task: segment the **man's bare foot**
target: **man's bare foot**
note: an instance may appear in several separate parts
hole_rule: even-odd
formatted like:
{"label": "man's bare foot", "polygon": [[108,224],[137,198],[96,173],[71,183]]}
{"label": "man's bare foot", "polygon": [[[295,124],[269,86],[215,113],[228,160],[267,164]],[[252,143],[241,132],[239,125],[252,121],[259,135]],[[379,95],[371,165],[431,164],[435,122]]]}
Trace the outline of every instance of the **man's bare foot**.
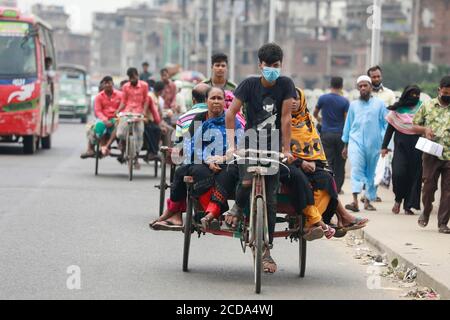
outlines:
{"label": "man's bare foot", "polygon": [[110,150],[108,146],[102,146],[101,148],[101,152],[103,156],[108,156],[110,154]]}
{"label": "man's bare foot", "polygon": [[268,249],[266,249],[263,255],[262,261],[263,265],[263,271],[266,273],[270,274],[274,274],[277,270],[277,265],[273,259],[270,254],[270,250]]}

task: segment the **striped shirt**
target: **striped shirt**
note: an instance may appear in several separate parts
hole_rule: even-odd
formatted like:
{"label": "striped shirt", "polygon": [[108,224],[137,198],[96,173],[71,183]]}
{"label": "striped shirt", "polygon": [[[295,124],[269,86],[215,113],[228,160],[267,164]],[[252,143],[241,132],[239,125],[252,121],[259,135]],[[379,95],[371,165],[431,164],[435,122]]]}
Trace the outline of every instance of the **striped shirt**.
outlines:
{"label": "striped shirt", "polygon": [[189,130],[189,128],[192,122],[196,116],[198,114],[204,112],[208,110],[207,104],[205,103],[201,103],[194,105],[191,110],[179,117],[179,118],[176,124],[176,136],[177,140],[180,140]]}

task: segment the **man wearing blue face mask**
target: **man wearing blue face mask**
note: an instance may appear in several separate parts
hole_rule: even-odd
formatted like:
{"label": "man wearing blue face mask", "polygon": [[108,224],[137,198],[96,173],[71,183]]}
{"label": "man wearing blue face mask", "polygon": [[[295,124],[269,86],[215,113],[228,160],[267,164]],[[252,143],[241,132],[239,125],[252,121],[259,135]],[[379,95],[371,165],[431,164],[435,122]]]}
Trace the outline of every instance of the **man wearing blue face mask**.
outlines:
{"label": "man wearing blue face mask", "polygon": [[[259,141],[258,148],[267,150],[282,151],[290,163],[294,159],[290,153],[291,131],[291,106],[297,95],[293,81],[289,78],[281,75],[281,71],[283,59],[283,51],[279,46],[273,43],[262,45],[258,52],[259,67],[263,76],[246,78],[235,91],[235,99],[227,112],[226,119],[227,137],[229,148],[228,155],[235,150],[234,138],[235,120],[237,114],[243,105],[246,118],[246,131],[254,130]],[[276,199],[279,183],[279,173],[266,177],[266,191],[268,215],[269,241],[272,245],[276,221]],[[251,188],[247,185],[251,177],[245,171],[245,167],[240,169],[244,169],[241,174],[242,180],[238,187],[236,194],[236,205],[229,214],[240,218],[242,209],[246,206],[250,197]],[[268,273],[276,272],[277,266],[270,254],[269,248],[264,252],[263,263],[264,271]],[[280,141],[270,141],[270,133],[278,129]],[[270,142],[263,146],[263,141]]]}

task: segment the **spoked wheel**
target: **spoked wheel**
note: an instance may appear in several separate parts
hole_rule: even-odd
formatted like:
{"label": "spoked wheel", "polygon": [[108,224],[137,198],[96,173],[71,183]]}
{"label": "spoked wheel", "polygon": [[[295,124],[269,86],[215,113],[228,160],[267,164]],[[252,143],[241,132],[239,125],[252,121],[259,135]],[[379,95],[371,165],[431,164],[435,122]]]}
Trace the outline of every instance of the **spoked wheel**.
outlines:
{"label": "spoked wheel", "polygon": [[307,248],[307,241],[303,238],[303,234],[302,230],[304,229],[305,223],[305,218],[302,214],[299,217],[299,224],[301,228],[301,230],[299,233],[299,259],[300,277],[303,278],[305,277],[306,266]]}
{"label": "spoked wheel", "polygon": [[132,137],[132,136],[129,131],[127,135],[126,149],[127,161],[128,165],[129,181],[132,181],[133,179],[133,169],[135,157],[133,144]]}
{"label": "spoked wheel", "polygon": [[160,187],[160,201],[159,205],[160,211],[159,213],[161,217],[164,211],[165,199],[166,190],[167,186],[166,179],[166,161],[165,156],[164,154],[161,160],[161,171],[160,184],[159,189]]}
{"label": "spoked wheel", "polygon": [[263,236],[264,238],[264,204],[262,199],[258,197],[256,204],[256,210],[257,210],[256,214],[255,229],[255,244],[253,249],[254,253],[254,269],[255,291],[259,295],[261,292],[261,285],[262,265],[262,261],[264,241]]}
{"label": "spoked wheel", "polygon": [[95,149],[95,174],[97,177],[98,173],[99,164],[100,154],[100,143],[97,143]]}
{"label": "spoked wheel", "polygon": [[186,215],[184,225],[184,239],[183,260],[183,272],[188,272],[188,268],[189,256],[191,237],[192,233],[193,213],[193,203],[192,199],[191,199],[188,194],[188,203]]}

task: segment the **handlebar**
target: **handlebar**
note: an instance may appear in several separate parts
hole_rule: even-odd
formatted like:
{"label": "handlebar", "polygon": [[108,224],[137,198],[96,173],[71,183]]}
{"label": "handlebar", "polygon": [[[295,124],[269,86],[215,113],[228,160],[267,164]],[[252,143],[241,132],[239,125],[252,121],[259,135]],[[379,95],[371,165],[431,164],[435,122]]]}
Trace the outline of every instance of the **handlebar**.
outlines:
{"label": "handlebar", "polygon": [[265,150],[249,149],[240,149],[242,150],[238,150],[233,154],[235,158],[244,159],[265,161],[265,160],[269,161],[273,161],[275,159],[279,160],[282,162],[288,161],[284,154],[276,151]]}
{"label": "handlebar", "polygon": [[123,118],[123,117],[130,118],[138,120],[140,119],[144,119],[144,115],[142,114],[133,113],[129,112],[122,112],[118,114],[118,117]]}

